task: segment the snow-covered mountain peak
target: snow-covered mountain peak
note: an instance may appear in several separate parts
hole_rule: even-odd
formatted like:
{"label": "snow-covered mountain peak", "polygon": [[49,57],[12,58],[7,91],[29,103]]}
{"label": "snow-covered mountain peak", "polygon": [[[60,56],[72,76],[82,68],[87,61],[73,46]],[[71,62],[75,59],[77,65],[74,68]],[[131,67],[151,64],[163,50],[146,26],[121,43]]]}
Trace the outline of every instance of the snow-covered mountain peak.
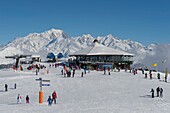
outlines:
{"label": "snow-covered mountain peak", "polygon": [[56,29],[52,28],[54,29],[51,29],[42,33],[39,34],[44,37],[49,37],[51,39],[58,38],[59,37],[68,38],[68,35],[62,30]]}
{"label": "snow-covered mountain peak", "polygon": [[93,37],[89,34],[83,34],[82,37],[84,38],[88,38],[86,39]]}
{"label": "snow-covered mountain peak", "polygon": [[50,35],[53,34],[57,35],[55,36],[57,37],[62,36],[63,32],[63,30],[53,29],[43,32]]}
{"label": "snow-covered mountain peak", "polygon": [[[68,56],[71,53],[75,52],[79,50],[93,45],[93,42],[96,38],[99,42],[99,43],[104,45],[105,46],[124,51],[134,54],[134,59],[135,63],[137,63],[146,60],[146,57],[151,58],[153,58],[154,55],[159,56],[162,61],[161,56],[157,55],[161,51],[162,52],[168,53],[166,52],[167,50],[170,54],[169,49],[170,45],[166,45],[152,44],[147,47],[138,42],[133,41],[128,39],[129,40],[124,40],[117,38],[114,37],[110,34],[106,36],[98,36],[97,38],[93,37],[89,34],[85,34],[81,36],[75,37],[70,38],[63,30],[55,29],[50,29],[50,30],[40,33],[31,33],[28,35],[24,37],[20,37],[15,39],[15,40],[1,48],[0,49],[0,58],[5,56],[2,56],[7,54],[3,54],[5,53],[9,53],[7,55],[22,54],[22,53],[27,54],[39,54],[45,58],[48,53],[51,52],[57,53],[60,52],[64,54],[64,56]],[[169,58],[162,58],[167,60]],[[149,60],[146,61],[150,61],[150,58]],[[148,62],[144,63],[147,64]],[[11,50],[12,52],[9,51]]]}

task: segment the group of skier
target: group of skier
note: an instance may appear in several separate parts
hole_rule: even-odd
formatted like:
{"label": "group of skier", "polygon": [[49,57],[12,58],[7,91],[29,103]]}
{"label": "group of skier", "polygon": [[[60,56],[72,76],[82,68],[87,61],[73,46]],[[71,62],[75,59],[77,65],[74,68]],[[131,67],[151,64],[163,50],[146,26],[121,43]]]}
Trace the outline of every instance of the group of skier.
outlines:
{"label": "group of skier", "polygon": [[[63,75],[63,77],[74,77],[75,75],[76,69],[69,69],[71,70],[62,69],[61,71],[61,75]],[[85,75],[87,70],[86,69],[82,69],[82,71],[80,77],[84,77],[84,73]],[[90,70],[88,70],[88,73],[90,73]],[[71,74],[71,72],[72,72],[72,73]],[[110,72],[109,73],[110,75]]]}
{"label": "group of skier", "polygon": [[[22,96],[19,94],[18,93],[17,100],[17,104],[21,104],[22,100]],[[27,94],[26,99],[26,103],[29,103],[29,96]]]}
{"label": "group of skier", "polygon": [[[142,74],[144,74],[144,78],[148,78],[148,74],[149,74],[149,78],[152,79],[153,77],[152,70],[149,70],[149,73],[145,72],[145,70],[143,69],[141,69]],[[163,81],[167,82],[168,76],[168,74],[167,69],[165,73],[164,80]],[[134,69],[132,69],[134,75],[137,74],[137,69],[132,68]],[[160,80],[161,78],[159,71],[157,74],[157,79]],[[130,70],[130,72],[131,72],[131,71]]]}
{"label": "group of skier", "polygon": [[[106,73],[106,67],[103,68],[104,74],[105,76]],[[108,72],[108,75],[110,75],[110,67],[107,68]]]}
{"label": "group of skier", "polygon": [[[158,97],[162,98],[163,96],[163,88],[157,87],[156,90],[157,97]],[[152,98],[156,97],[154,95],[154,89],[152,88],[150,92],[152,93],[151,96]]]}
{"label": "group of skier", "polygon": [[52,99],[51,96],[49,96],[47,101],[49,106],[51,106],[54,101],[54,104],[58,103],[56,102],[57,100],[57,94],[55,90],[52,94]]}
{"label": "group of skier", "polygon": [[[8,84],[5,84],[5,92],[9,91],[8,90]],[[14,85],[14,89],[16,89],[16,82]]]}

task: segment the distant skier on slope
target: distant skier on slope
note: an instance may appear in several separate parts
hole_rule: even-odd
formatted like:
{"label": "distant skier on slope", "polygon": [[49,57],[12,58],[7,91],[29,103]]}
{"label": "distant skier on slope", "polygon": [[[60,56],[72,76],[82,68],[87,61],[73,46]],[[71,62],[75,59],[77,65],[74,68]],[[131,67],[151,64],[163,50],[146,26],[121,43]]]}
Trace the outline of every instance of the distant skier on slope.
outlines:
{"label": "distant skier on slope", "polygon": [[152,88],[150,92],[152,93],[152,96],[150,97],[154,98],[154,89]]}
{"label": "distant skier on slope", "polygon": [[145,73],[145,78],[147,78],[147,73]]}
{"label": "distant skier on slope", "polygon": [[73,78],[75,74],[75,69],[73,69],[72,76]]}
{"label": "distant skier on slope", "polygon": [[83,71],[81,74],[81,77],[83,77]]}
{"label": "distant skier on slope", "polygon": [[156,88],[157,96],[158,98],[159,96],[160,88],[158,87]]}
{"label": "distant skier on slope", "polygon": [[144,69],[142,69],[142,74],[144,74]]}
{"label": "distant skier on slope", "polygon": [[157,76],[158,79],[160,79],[160,73],[158,73]]}
{"label": "distant skier on slope", "polygon": [[104,70],[104,76],[106,73],[106,68],[104,66],[103,72]]}
{"label": "distant skier on slope", "polygon": [[16,89],[16,82],[14,85],[14,89]]}
{"label": "distant skier on slope", "polygon": [[26,99],[26,103],[29,103],[29,96],[27,94]]}
{"label": "distant skier on slope", "polygon": [[20,94],[18,94],[17,99],[17,104],[21,104],[21,100],[22,98]]}
{"label": "distant skier on slope", "polygon": [[150,73],[150,79],[152,79],[152,73]]}
{"label": "distant skier on slope", "polygon": [[108,67],[108,75],[110,75],[110,67]]}
{"label": "distant skier on slope", "polygon": [[8,86],[9,85],[5,84],[5,91],[8,91]]}
{"label": "distant skier on slope", "polygon": [[163,96],[163,88],[160,88],[160,98],[164,97]]}

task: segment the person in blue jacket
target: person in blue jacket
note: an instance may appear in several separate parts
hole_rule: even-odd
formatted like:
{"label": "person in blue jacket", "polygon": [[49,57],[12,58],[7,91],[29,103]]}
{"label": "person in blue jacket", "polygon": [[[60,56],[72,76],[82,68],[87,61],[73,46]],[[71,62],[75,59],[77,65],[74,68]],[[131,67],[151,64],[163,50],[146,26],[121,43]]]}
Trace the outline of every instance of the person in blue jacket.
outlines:
{"label": "person in blue jacket", "polygon": [[53,101],[50,95],[47,101],[49,106],[53,105],[52,104],[52,100]]}

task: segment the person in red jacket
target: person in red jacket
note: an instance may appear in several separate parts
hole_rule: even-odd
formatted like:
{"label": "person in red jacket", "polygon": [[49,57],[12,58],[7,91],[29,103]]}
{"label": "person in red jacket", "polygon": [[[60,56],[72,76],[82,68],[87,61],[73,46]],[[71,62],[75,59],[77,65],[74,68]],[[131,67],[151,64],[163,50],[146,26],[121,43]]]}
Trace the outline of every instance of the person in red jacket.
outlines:
{"label": "person in red jacket", "polygon": [[55,105],[56,103],[57,95],[55,91],[52,93],[52,99],[54,102]]}

